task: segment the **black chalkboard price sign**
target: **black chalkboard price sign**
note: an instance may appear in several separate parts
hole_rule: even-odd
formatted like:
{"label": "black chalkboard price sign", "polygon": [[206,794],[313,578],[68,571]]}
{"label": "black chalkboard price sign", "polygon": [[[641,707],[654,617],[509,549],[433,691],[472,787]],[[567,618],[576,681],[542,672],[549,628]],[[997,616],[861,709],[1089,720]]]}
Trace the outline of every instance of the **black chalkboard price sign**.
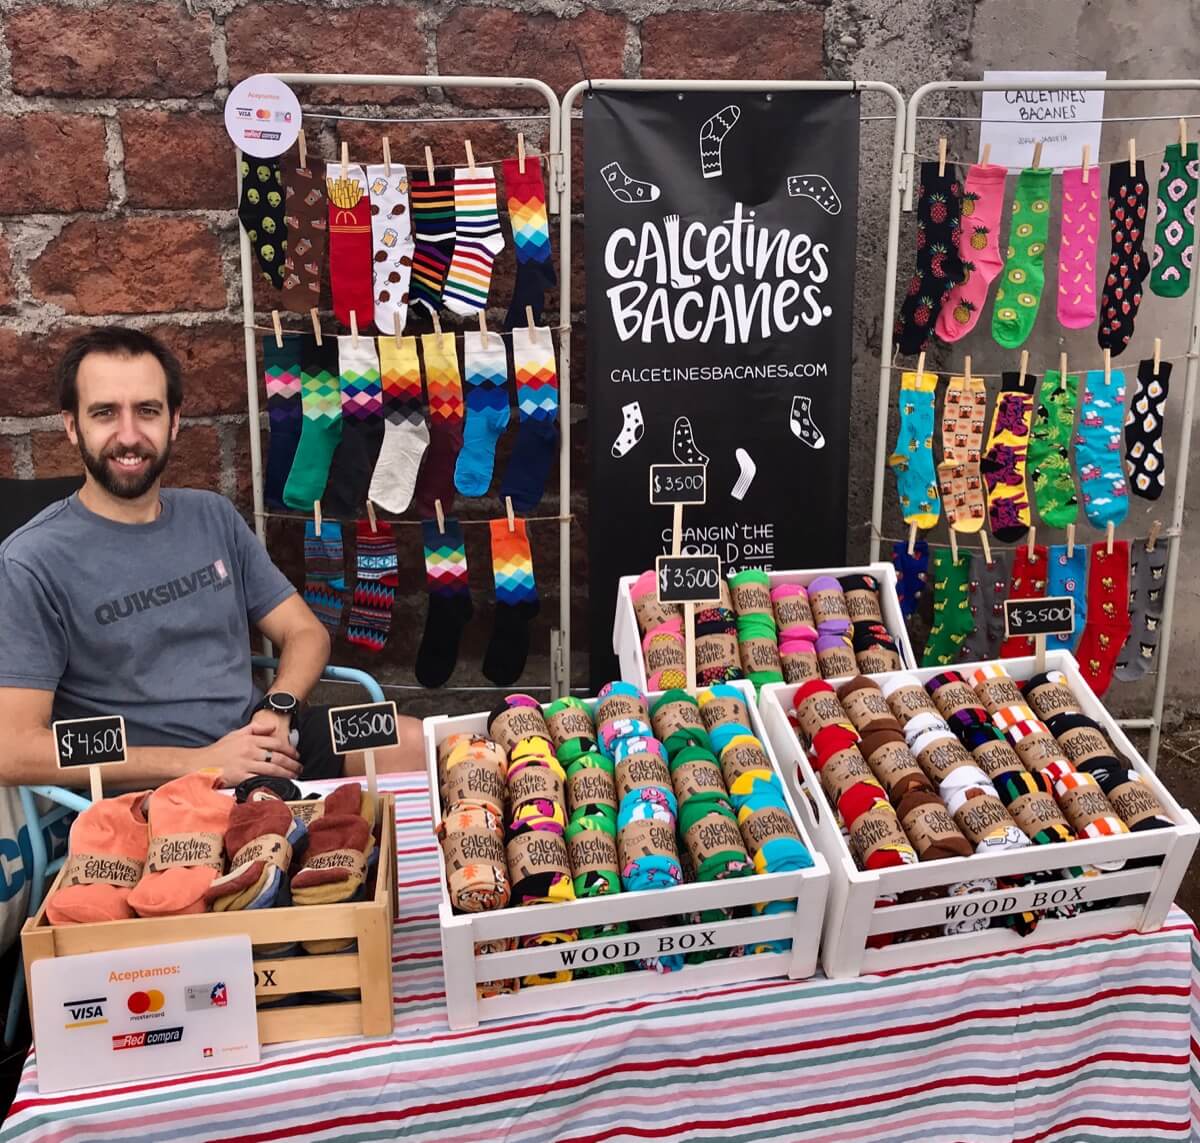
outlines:
{"label": "black chalkboard price sign", "polygon": [[702,505],[706,503],[706,480],[707,466],[703,464],[651,464],[650,469],[649,499],[650,505]]}
{"label": "black chalkboard price sign", "polygon": [[720,557],[715,555],[689,555],[685,556],[658,556],[656,563],[659,601],[663,603],[715,604],[720,600],[721,566]]}
{"label": "black chalkboard price sign", "polygon": [[1025,637],[1072,634],[1074,627],[1074,601],[1072,597],[1053,597],[1009,599],[1004,602],[1006,637]]}
{"label": "black chalkboard price sign", "polygon": [[126,762],[126,742],[124,719],[119,715],[55,721],[52,725],[57,764],[60,769],[94,766]]}
{"label": "black chalkboard price sign", "polygon": [[397,711],[394,701],[331,708],[328,714],[333,753],[343,755],[352,751],[366,751],[398,745]]}

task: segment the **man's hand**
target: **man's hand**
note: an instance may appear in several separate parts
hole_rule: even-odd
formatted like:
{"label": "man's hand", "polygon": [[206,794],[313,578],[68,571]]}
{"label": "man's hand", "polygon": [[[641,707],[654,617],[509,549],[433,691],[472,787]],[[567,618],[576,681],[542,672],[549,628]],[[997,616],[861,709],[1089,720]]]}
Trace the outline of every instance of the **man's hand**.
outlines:
{"label": "man's hand", "polygon": [[276,731],[277,715],[267,711],[256,712],[250,724],[228,734],[203,750],[205,767],[220,768],[225,786],[235,786],[250,777],[261,775],[291,779],[298,777],[301,769],[296,750],[287,739],[286,731],[281,735]]}
{"label": "man's hand", "polygon": [[253,734],[275,737],[286,741],[290,741],[291,721],[288,716],[279,714],[269,709],[265,708],[255,712],[248,727]]}

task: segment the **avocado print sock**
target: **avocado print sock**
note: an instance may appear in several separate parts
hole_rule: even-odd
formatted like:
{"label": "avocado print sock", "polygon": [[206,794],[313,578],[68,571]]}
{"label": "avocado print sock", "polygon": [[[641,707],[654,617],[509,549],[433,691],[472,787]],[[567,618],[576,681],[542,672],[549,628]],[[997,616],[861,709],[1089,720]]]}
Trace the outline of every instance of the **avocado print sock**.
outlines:
{"label": "avocado print sock", "polygon": [[982,474],[986,484],[989,518],[993,535],[1002,542],[1014,543],[1026,533],[1031,519],[1026,489],[1026,460],[1034,391],[1038,380],[1034,375],[1005,372],[1003,376],[1001,393],[995,407],[986,452],[981,464]]}
{"label": "avocado print sock", "polygon": [[1013,349],[1023,344],[1034,326],[1044,285],[1044,256],[1048,231],[1051,170],[1029,168],[1022,171],[1017,182],[1012,209],[1012,221],[1005,265],[995,297],[992,330],[994,339],[1004,348]]}
{"label": "avocado print sock", "polygon": [[1194,252],[1194,231],[1198,178],[1200,171],[1200,144],[1188,143],[1186,155],[1177,142],[1166,147],[1157,185],[1155,211],[1155,239],[1151,262],[1150,288],[1156,295],[1172,298],[1182,296],[1189,289]]}
{"label": "avocado print sock", "polygon": [[1078,375],[1068,373],[1064,378],[1058,371],[1047,370],[1041,387],[1038,404],[1033,420],[1028,455],[1029,466],[1033,473],[1033,487],[1039,516],[1046,525],[1053,528],[1064,528],[1076,521],[1078,514],[1078,501],[1070,461],[1070,446],[1074,425],[1079,379]]}
{"label": "avocado print sock", "polygon": [[915,372],[904,372],[902,376],[899,398],[900,422],[895,450],[888,462],[896,474],[901,508],[905,523],[914,524],[921,529],[933,528],[939,518],[940,510],[936,475],[932,455],[932,442],[937,375],[926,372],[919,377]]}
{"label": "avocado print sock", "polygon": [[934,622],[930,630],[923,657],[923,666],[941,666],[957,661],[960,648],[969,633],[974,629],[975,621],[971,611],[967,588],[971,561],[970,552],[961,552],[957,561],[949,548],[937,548],[933,550],[934,573]]}

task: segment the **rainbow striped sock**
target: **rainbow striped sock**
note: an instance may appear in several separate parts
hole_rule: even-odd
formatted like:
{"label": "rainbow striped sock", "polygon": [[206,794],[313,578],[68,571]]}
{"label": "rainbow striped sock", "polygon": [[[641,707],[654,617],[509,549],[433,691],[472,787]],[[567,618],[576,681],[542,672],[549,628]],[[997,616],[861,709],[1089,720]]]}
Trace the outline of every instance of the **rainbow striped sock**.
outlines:
{"label": "rainbow striped sock", "polygon": [[514,683],[524,670],[530,642],[529,626],[540,608],[525,520],[515,519],[511,532],[507,518],[489,521],[496,602],[495,626],[482,666],[483,674],[495,684],[505,686]]}
{"label": "rainbow striped sock", "polygon": [[517,264],[516,280],[513,295],[504,326],[510,328],[526,323],[525,306],[531,306],[536,320],[540,320],[543,311],[545,291],[557,283],[552,258],[547,210],[540,156],[526,156],[524,173],[518,159],[511,159],[503,161],[503,175]]}
{"label": "rainbow striped sock", "polygon": [[513,329],[512,342],[520,422],[516,444],[507,466],[501,488],[502,497],[511,496],[516,511],[529,512],[535,508],[543,496],[548,475],[558,448],[559,438],[558,420],[559,396],[553,338],[547,327],[519,328]]}
{"label": "rainbow striped sock", "polygon": [[334,638],[340,626],[345,586],[342,533],[340,524],[327,521],[323,523],[320,536],[316,534],[315,520],[310,519],[305,522],[304,554],[306,575],[303,595],[306,603]]}
{"label": "rainbow striped sock", "polygon": [[433,183],[429,181],[427,174],[410,174],[410,195],[415,239],[409,295],[410,304],[420,304],[432,313],[441,308],[444,283],[453,255],[455,239],[455,211],[453,175],[449,168],[437,167]]}
{"label": "rainbow striped sock", "polygon": [[424,687],[439,687],[449,679],[455,667],[461,635],[473,612],[469,589],[465,546],[461,525],[456,519],[445,519],[443,531],[439,531],[436,521],[424,520],[422,525],[429,603],[426,625],[416,662],[416,678]]}
{"label": "rainbow striped sock", "polygon": [[455,239],[453,254],[443,287],[443,302],[454,313],[470,315],[486,308],[495,256],[504,248],[504,239],[499,227],[495,174],[490,168],[457,168],[454,174]]}
{"label": "rainbow striped sock", "polygon": [[398,580],[397,553],[392,529],[386,527],[373,529],[370,521],[360,519],[357,523],[357,577],[348,624],[348,641],[377,653],[383,650],[389,636],[392,612]]}

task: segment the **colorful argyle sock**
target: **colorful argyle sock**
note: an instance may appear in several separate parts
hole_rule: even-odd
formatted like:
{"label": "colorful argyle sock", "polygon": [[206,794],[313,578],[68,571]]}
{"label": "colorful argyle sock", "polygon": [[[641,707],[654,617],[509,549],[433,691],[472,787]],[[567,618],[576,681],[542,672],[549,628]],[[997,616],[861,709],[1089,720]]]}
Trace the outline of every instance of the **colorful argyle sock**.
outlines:
{"label": "colorful argyle sock", "polygon": [[1132,175],[1127,163],[1114,162],[1111,166],[1108,189],[1111,241],[1110,261],[1101,301],[1098,343],[1115,357],[1124,350],[1133,334],[1135,321],[1142,297],[1142,285],[1149,272],[1149,264],[1144,248],[1145,225],[1148,202],[1148,190],[1143,161],[1138,160]]}
{"label": "colorful argyle sock", "polygon": [[443,512],[448,513],[453,505],[455,464],[463,443],[464,401],[454,333],[428,334],[421,336],[430,424],[430,447],[420,471],[414,496],[414,506],[423,518],[435,517],[435,501],[440,500]]}
{"label": "colorful argyle sock", "polygon": [[414,245],[412,216],[408,202],[409,182],[406,167],[400,164],[391,164],[389,175],[387,165],[379,164],[366,167],[370,201],[373,253],[373,277],[375,322],[378,329],[385,334],[401,333],[406,322]]}
{"label": "colorful argyle sock", "polygon": [[1069,557],[1066,545],[1055,545],[1048,548],[1048,567],[1047,596],[1071,596],[1074,600],[1074,630],[1070,636],[1052,635],[1047,638],[1047,648],[1073,651],[1078,644],[1085,626],[1087,611],[1087,562],[1088,550],[1086,545],[1077,544]]}
{"label": "colorful argyle sock", "polygon": [[514,292],[505,321],[505,327],[510,329],[526,323],[525,306],[532,307],[535,321],[540,321],[544,306],[545,292],[556,284],[541,161],[539,156],[526,156],[524,174],[517,159],[503,160],[503,175],[517,264]]}
{"label": "colorful argyle sock", "polygon": [[976,164],[970,167],[965,180],[957,245],[964,272],[963,280],[949,291],[939,310],[936,322],[936,333],[944,342],[951,343],[965,336],[977,322],[985,302],[990,284],[1001,270],[1002,262],[998,248],[999,228],[1007,170],[1004,166]]}
{"label": "colorful argyle sock", "polygon": [[372,240],[371,213],[365,172],[359,164],[347,164],[344,177],[340,163],[328,163],[326,183],[328,199],[330,277],[333,307],[337,319],[346,327],[350,328],[352,311],[360,330],[368,328],[373,320]]}
{"label": "colorful argyle sock", "polygon": [[497,442],[507,427],[511,416],[507,384],[507,359],[501,335],[469,332],[464,335],[464,351],[466,418],[462,449],[458,456],[455,471],[455,486],[465,497],[486,496],[491,483]]}
{"label": "colorful argyle sock", "polygon": [[501,488],[501,497],[511,496],[516,511],[528,512],[536,508],[544,493],[547,478],[559,445],[558,415],[559,411],[558,384],[553,340],[550,330],[544,327],[525,328],[516,326],[511,334],[520,423],[516,443],[506,469]]}
{"label": "colorful argyle sock", "polygon": [[1033,485],[1038,514],[1048,527],[1062,529],[1076,521],[1078,514],[1078,501],[1072,473],[1070,447],[1076,412],[1079,376],[1070,372],[1064,379],[1058,371],[1048,369],[1042,382],[1036,411],[1033,418],[1028,453],[1028,464],[1033,473]]}
{"label": "colorful argyle sock", "polygon": [[1044,256],[1048,233],[1051,169],[1029,168],[1020,172],[1012,206],[1012,218],[1005,268],[995,294],[992,331],[994,339],[1004,348],[1017,348],[1026,340],[1035,323],[1044,284]]}
{"label": "colorful argyle sock", "polygon": [[324,493],[331,461],[342,433],[341,400],[338,373],[338,352],[336,339],[326,338],[320,346],[314,338],[306,338],[302,346],[301,363],[301,392],[303,423],[295,457],[284,488],[284,502],[287,507],[308,512]]}
{"label": "colorful argyle sock", "polygon": [[301,376],[300,362],[303,339],[302,335],[288,334],[283,337],[283,346],[279,347],[273,334],[263,339],[264,378],[270,429],[269,449],[265,483],[265,497],[270,507],[283,507],[284,488],[295,456],[302,429]]}
{"label": "colorful argyle sock", "polygon": [[[1009,599],[1040,598],[1045,597],[1048,578],[1048,554],[1045,545],[1035,545],[1033,557],[1029,558],[1028,545],[1024,544],[1015,549],[1013,571]],[[1001,645],[1000,656],[1004,658],[1021,657],[1033,654],[1034,645],[1031,637],[1009,636]]]}
{"label": "colorful argyle sock", "polygon": [[454,313],[470,315],[486,308],[495,256],[504,248],[504,240],[499,226],[495,175],[491,168],[457,168],[454,175],[455,243],[443,290],[444,305]]}
{"label": "colorful argyle sock", "polygon": [[1058,281],[1057,313],[1060,323],[1067,328],[1074,329],[1086,327],[1095,321],[1097,312],[1095,272],[1100,214],[1100,174],[1097,168],[1089,169],[1085,183],[1083,168],[1069,168],[1062,172],[1062,210]]}
{"label": "colorful argyle sock", "polygon": [[410,188],[415,244],[410,291],[410,303],[423,305],[431,314],[441,307],[445,279],[453,255],[455,236],[455,214],[453,176],[450,168],[437,167],[434,173],[434,182],[430,182],[426,171],[412,171],[410,178]]}
{"label": "colorful argyle sock", "polygon": [[384,415],[385,419],[383,440],[370,484],[369,499],[387,511],[399,514],[407,509],[412,499],[422,459],[429,445],[430,435],[425,419],[421,374],[415,337],[406,337],[397,345],[394,338],[379,338],[378,343]]}
{"label": "colorful argyle sock", "polygon": [[1131,632],[1129,577],[1130,555],[1128,541],[1114,541],[1112,555],[1102,541],[1091,546],[1088,582],[1087,618],[1077,656],[1080,672],[1097,696],[1102,696],[1110,685],[1119,654]]}
{"label": "colorful argyle sock", "polygon": [[278,289],[283,285],[288,232],[284,220],[284,187],[279,158],[243,157],[241,161],[242,191],[238,211],[238,217],[250,241],[261,270],[273,287]]}
{"label": "colorful argyle sock", "polygon": [[1075,442],[1081,489],[1087,518],[1096,528],[1105,528],[1108,523],[1119,524],[1125,519],[1130,505],[1121,461],[1121,442],[1125,397],[1125,379],[1122,370],[1112,370],[1106,379],[1105,370],[1088,370]]}
{"label": "colorful argyle sock", "polygon": [[356,581],[348,623],[347,640],[375,652],[383,651],[390,633],[392,612],[398,580],[396,544],[392,529],[384,524],[373,530],[370,521],[358,520],[357,527]]}
{"label": "colorful argyle sock", "polygon": [[1166,568],[1168,550],[1166,545],[1157,545],[1153,551],[1147,553],[1145,542],[1140,540],[1130,544],[1130,586],[1129,607],[1131,626],[1130,633],[1119,654],[1114,676],[1121,681],[1135,681],[1153,669],[1158,646],[1162,618]]}
{"label": "colorful argyle sock", "polygon": [[925,372],[919,379],[915,372],[903,372],[899,397],[900,422],[895,449],[888,462],[896,474],[901,509],[905,523],[914,524],[921,529],[928,529],[936,525],[940,512],[937,483],[932,454],[932,443],[937,374]]}
{"label": "colorful argyle sock", "polygon": [[941,666],[957,661],[961,645],[975,625],[967,590],[971,561],[970,552],[961,552],[956,562],[950,548],[935,548],[933,552],[934,572],[934,623],[930,630],[923,656],[923,666]]}
{"label": "colorful argyle sock", "polygon": [[914,546],[914,555],[908,556],[907,541],[897,541],[893,543],[892,560],[897,572],[897,589],[902,615],[907,618],[916,612],[928,588],[929,558],[929,547],[926,540],[918,540]]}
{"label": "colorful argyle sock", "polygon": [[316,533],[315,521],[306,519],[304,536],[305,572],[304,599],[309,607],[330,633],[331,638],[336,637],[340,625],[345,587],[342,533],[340,524],[330,521],[323,522],[320,537]]}
{"label": "colorful argyle sock", "polygon": [[422,530],[429,602],[426,624],[416,663],[416,678],[424,687],[439,687],[449,679],[455,667],[461,635],[473,612],[468,580],[468,572],[462,528],[457,520],[447,518],[444,532],[439,532],[436,521],[422,520]]}
{"label": "colorful argyle sock", "polygon": [[350,518],[357,516],[365,503],[370,482],[380,451],[383,435],[381,380],[374,339],[367,337],[338,336],[342,436],[331,462],[324,506],[331,516]]}
{"label": "colorful argyle sock", "polygon": [[1026,489],[1026,458],[1036,377],[1027,373],[1022,380],[1018,372],[1005,372],[1002,378],[1002,388],[994,410],[986,451],[980,467],[986,484],[991,529],[996,539],[1010,543],[1019,540],[1027,531],[1031,518]]}
{"label": "colorful argyle sock", "polygon": [[1125,421],[1125,467],[1132,491],[1141,498],[1154,501],[1161,495],[1165,482],[1165,462],[1163,444],[1164,417],[1172,365],[1168,362],[1160,362],[1156,374],[1153,359],[1139,362],[1136,387]]}
{"label": "colorful argyle sock", "polygon": [[495,626],[483,661],[482,672],[494,684],[504,686],[514,683],[523,672],[528,653],[530,636],[529,626],[540,609],[525,521],[517,518],[511,532],[507,519],[489,520],[496,602]]}
{"label": "colorful argyle sock", "polygon": [[1152,270],[1150,283],[1152,291],[1159,296],[1178,297],[1186,293],[1190,285],[1194,244],[1194,232],[1198,177],[1200,170],[1200,144],[1188,143],[1186,156],[1178,142],[1166,147],[1157,185],[1155,210],[1156,214],[1155,239],[1151,262]]}
{"label": "colorful argyle sock", "polygon": [[320,303],[322,269],[325,262],[328,231],[327,191],[324,178],[313,167],[301,167],[290,161],[283,167],[285,224],[287,229],[287,246],[282,293],[283,304],[287,309],[306,315]]}

